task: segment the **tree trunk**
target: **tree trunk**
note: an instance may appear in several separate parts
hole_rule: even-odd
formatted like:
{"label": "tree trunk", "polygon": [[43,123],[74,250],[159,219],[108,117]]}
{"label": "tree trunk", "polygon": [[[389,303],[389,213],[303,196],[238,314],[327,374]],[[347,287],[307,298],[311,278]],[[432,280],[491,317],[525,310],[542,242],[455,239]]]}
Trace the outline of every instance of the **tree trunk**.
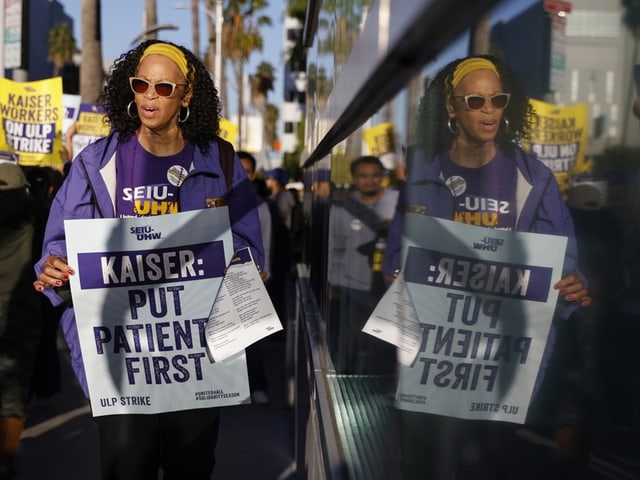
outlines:
{"label": "tree trunk", "polygon": [[238,96],[238,145],[241,150],[245,148],[244,128],[244,90],[245,92],[244,83],[244,61],[238,62],[237,74]]}
{"label": "tree trunk", "polygon": [[488,54],[490,46],[491,20],[491,11],[489,11],[479,19],[471,28],[469,40],[469,55],[475,55]]}
{"label": "tree trunk", "polygon": [[[220,49],[222,52],[222,59],[220,60],[222,68],[219,79],[214,77],[214,81],[221,103],[223,116],[228,118],[228,105],[226,91],[227,85],[225,71],[226,58],[224,54],[224,49]],[[209,67],[209,71],[215,73],[215,61],[216,63],[217,42],[223,42],[222,36],[217,39],[216,26],[217,18],[213,18],[209,17],[209,27],[208,31],[209,37],[209,46],[210,50],[209,59],[210,63]],[[207,8],[212,12],[217,12],[216,3],[217,0],[206,0]]]}
{"label": "tree trunk", "polygon": [[[207,69],[210,73],[214,72],[215,40],[216,42],[215,25],[215,17],[212,17],[209,13],[214,11],[213,8],[213,2],[210,0],[206,0],[205,5],[208,11],[207,18],[207,52],[205,62]],[[219,79],[213,77],[216,88],[219,89]]]}
{"label": "tree trunk", "polygon": [[101,7],[99,0],[81,0],[82,49],[82,53],[80,71],[80,89],[81,101],[87,103],[92,103],[96,102],[102,90],[104,75],[102,63],[100,16]]}
{"label": "tree trunk", "polygon": [[149,28],[153,26],[157,25],[157,17],[156,0],[145,0],[145,24],[143,28],[143,32],[145,33],[143,40],[152,39],[157,39],[157,31],[146,33]]}
{"label": "tree trunk", "polygon": [[199,59],[201,58],[200,54],[199,21],[199,11],[198,4],[199,0],[192,0],[192,21],[193,43],[193,54]]}

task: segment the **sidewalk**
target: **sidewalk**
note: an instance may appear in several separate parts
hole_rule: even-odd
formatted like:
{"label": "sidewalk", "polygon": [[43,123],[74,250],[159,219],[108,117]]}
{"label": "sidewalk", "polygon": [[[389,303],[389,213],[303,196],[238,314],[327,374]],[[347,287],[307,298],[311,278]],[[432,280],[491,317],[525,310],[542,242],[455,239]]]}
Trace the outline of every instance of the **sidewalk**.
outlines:
{"label": "sidewalk", "polygon": [[[292,480],[295,475],[294,454],[293,411],[285,406],[284,369],[284,342],[276,340],[266,339],[264,345],[266,367],[269,383],[270,404],[265,406],[246,405],[223,408],[221,426],[216,455],[217,461],[212,480],[234,479],[239,480]],[[98,433],[91,417],[89,405],[72,373],[65,345],[60,346],[62,377],[61,392],[54,396],[47,407],[30,406],[30,412],[18,451],[16,480],[96,480],[100,479],[98,440]]]}

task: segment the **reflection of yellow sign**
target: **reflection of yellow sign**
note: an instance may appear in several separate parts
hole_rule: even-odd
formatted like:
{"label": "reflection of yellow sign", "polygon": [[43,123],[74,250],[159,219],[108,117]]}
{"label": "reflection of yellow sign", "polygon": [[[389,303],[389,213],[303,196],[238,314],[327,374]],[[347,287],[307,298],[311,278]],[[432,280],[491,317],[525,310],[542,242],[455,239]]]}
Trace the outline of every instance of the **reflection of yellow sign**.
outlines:
{"label": "reflection of yellow sign", "polygon": [[223,139],[235,145],[235,141],[238,133],[238,126],[232,123],[225,118],[221,118],[219,124],[219,131],[218,135]]}
{"label": "reflection of yellow sign", "polygon": [[50,166],[54,168],[61,168],[63,160],[61,155],[62,147],[61,133],[64,114],[62,104],[62,81],[61,76],[43,80],[31,82],[16,82],[0,77],[0,151],[8,151],[18,155],[20,164],[26,166]]}
{"label": "reflection of yellow sign", "polygon": [[537,114],[537,125],[532,129],[529,141],[524,144],[524,148],[548,166],[554,173],[563,193],[569,188],[570,175],[577,172],[581,173],[585,171],[585,152],[586,148],[588,111],[586,103],[563,107],[531,99],[530,101]]}
{"label": "reflection of yellow sign", "polygon": [[572,106],[562,107],[531,99],[531,103],[536,112],[538,120],[537,126],[532,129],[529,143],[524,147],[555,172],[567,172],[572,170],[576,165],[584,163],[587,133],[587,120],[588,112],[586,103],[577,104]]}
{"label": "reflection of yellow sign", "polygon": [[363,135],[368,147],[370,155],[379,157],[387,153],[395,153],[395,141],[393,125],[392,123],[386,122],[377,125],[369,129],[363,131]]}

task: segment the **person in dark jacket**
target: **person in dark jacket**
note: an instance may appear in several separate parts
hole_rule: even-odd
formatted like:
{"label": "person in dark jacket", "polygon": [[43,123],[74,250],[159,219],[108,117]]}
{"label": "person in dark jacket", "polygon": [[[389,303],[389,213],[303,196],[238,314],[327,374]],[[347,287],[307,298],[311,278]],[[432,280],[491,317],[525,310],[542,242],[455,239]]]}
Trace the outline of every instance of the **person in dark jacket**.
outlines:
{"label": "person in dark jacket", "polygon": [[28,389],[35,362],[42,326],[42,321],[37,294],[32,289],[33,267],[32,247],[36,221],[35,203],[28,190],[28,183],[21,167],[15,163],[1,162],[0,167],[0,480],[13,478],[14,459],[27,412]]}

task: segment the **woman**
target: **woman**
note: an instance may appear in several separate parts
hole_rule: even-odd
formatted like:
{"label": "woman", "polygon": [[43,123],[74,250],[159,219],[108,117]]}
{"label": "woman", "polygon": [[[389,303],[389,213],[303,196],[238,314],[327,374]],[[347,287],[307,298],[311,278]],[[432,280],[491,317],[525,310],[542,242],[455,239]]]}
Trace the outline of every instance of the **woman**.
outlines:
{"label": "woman", "polygon": [[[535,158],[524,153],[518,144],[526,137],[535,117],[521,82],[505,64],[490,55],[454,60],[433,78],[421,101],[417,132],[418,144],[410,150],[409,167],[410,174],[402,201],[398,203],[399,214],[395,216],[384,264],[385,273],[390,280],[400,268],[400,244],[404,209],[426,209],[429,215],[494,228],[569,236],[563,277],[555,286],[566,301],[571,303],[568,314],[580,305],[588,306],[591,300],[578,270],[573,224],[551,171]],[[509,202],[508,212],[488,212],[484,216],[473,215],[464,197],[474,195]],[[460,179],[466,177],[466,191],[461,193]]]}
{"label": "woman", "polygon": [[[412,211],[482,227],[567,236],[568,241],[562,277],[553,287],[559,290],[563,304],[561,314],[565,318],[578,307],[589,305],[591,300],[578,268],[576,246],[572,220],[552,173],[546,166],[520,148],[520,143],[526,136],[535,116],[521,82],[507,66],[497,59],[487,55],[455,60],[436,75],[427,88],[420,104],[416,146],[411,148],[408,179],[391,228],[384,264],[384,272],[390,280],[400,270],[400,254],[404,211]],[[507,458],[505,436],[513,433],[508,425],[497,422],[470,421],[402,412],[406,445],[421,445],[425,448],[406,448],[403,453],[406,478],[426,478],[425,473],[430,472],[429,478],[451,478],[453,471],[460,478],[504,478],[499,471]],[[544,373],[553,345],[553,334],[551,332],[540,371]],[[434,445],[434,439],[458,438],[453,442]],[[538,392],[542,374],[536,380],[534,392]],[[473,443],[473,448],[465,450],[465,442]],[[445,453],[442,449],[447,445],[452,447]]]}
{"label": "woman", "polygon": [[[37,281],[33,283],[37,290],[46,294],[56,306],[66,301],[62,293],[74,271],[67,263],[63,221],[67,219],[112,217],[119,218],[194,210],[224,203],[228,204],[234,250],[249,246],[259,269],[263,266],[263,254],[255,191],[234,153],[231,185],[228,189],[219,147],[222,141],[218,136],[220,104],[216,88],[202,63],[187,49],[172,44],[150,40],[124,54],[116,61],[100,101],[105,109],[113,131],[109,136],[86,147],[74,161],[67,179],[53,202],[44,240],[43,257],[36,265]],[[219,423],[217,408],[207,408],[151,415],[116,415],[95,417],[99,427],[103,479],[157,479],[159,466],[163,469],[165,479],[209,479],[214,465],[214,451]],[[71,352],[73,367],[84,391],[88,394],[72,305],[67,305],[61,321]],[[133,189],[150,185],[166,189],[170,196],[134,198],[129,194]],[[167,203],[167,197],[179,200]],[[142,189],[156,192],[159,188]]]}

